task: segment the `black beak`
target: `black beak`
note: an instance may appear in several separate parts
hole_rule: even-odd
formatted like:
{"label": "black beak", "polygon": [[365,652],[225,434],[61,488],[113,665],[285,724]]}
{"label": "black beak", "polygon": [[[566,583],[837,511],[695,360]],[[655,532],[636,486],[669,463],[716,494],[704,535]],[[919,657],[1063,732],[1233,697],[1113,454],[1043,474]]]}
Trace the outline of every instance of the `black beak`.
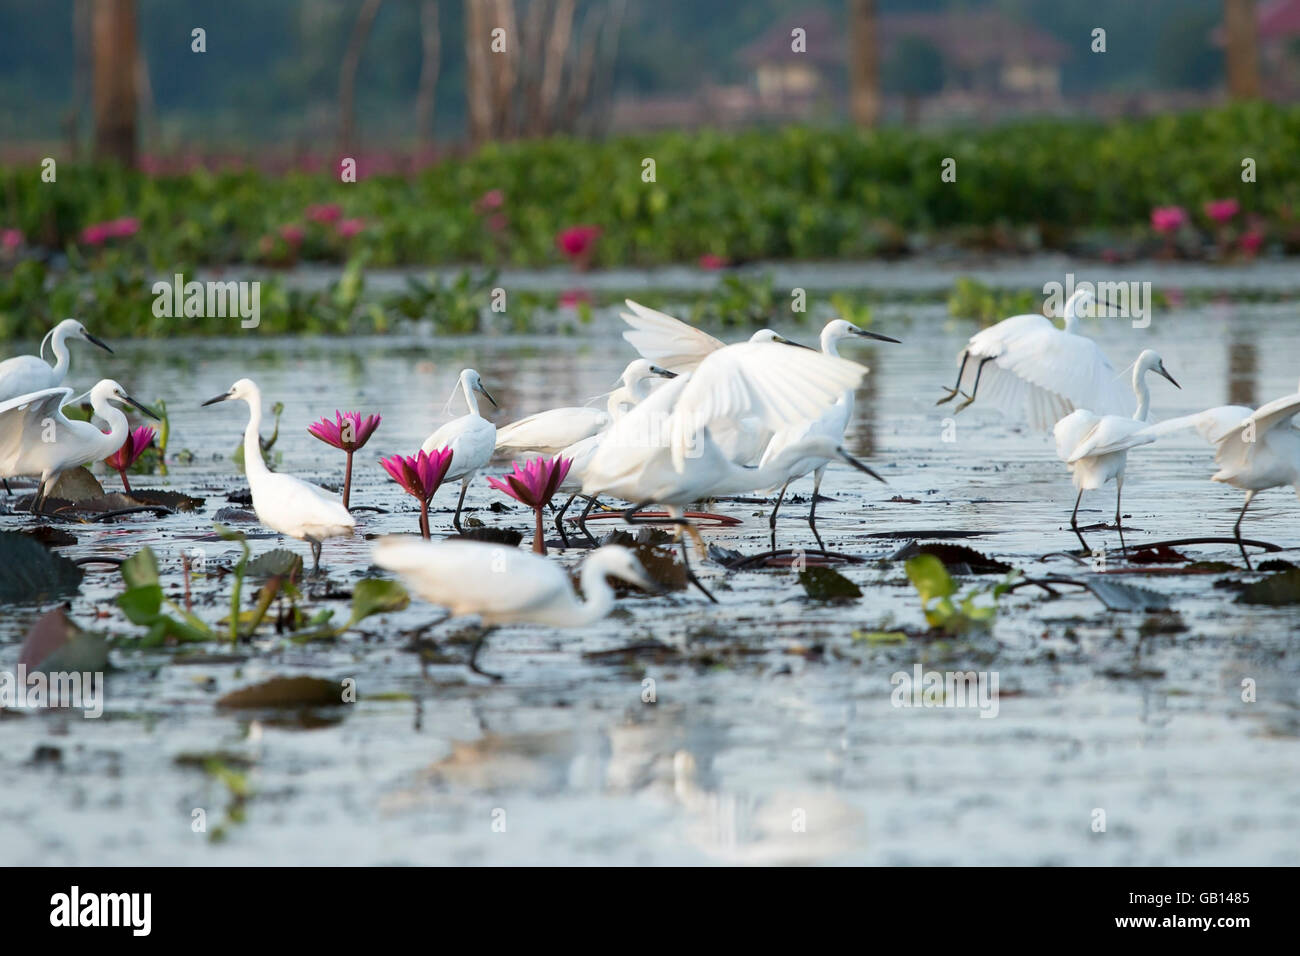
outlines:
{"label": "black beak", "polygon": [[1181,390],[1181,386],[1176,381],[1167,371],[1162,364],[1158,367],[1157,371],[1177,388]]}
{"label": "black beak", "polygon": [[122,399],[149,417],[157,421],[162,421],[162,416],[156,412],[141,403],[130,396],[124,394]]}
{"label": "black beak", "polygon": [[111,354],[114,354],[112,349],[104,342],[96,337],[87,332],[83,333],[86,340]]}
{"label": "black beak", "polygon": [[858,335],[881,341],[897,344],[901,344],[901,341],[886,335],[854,327],[853,332]]}
{"label": "black beak", "polygon": [[481,392],[494,407],[499,408],[498,404],[484,386],[480,383],[476,389]]}
{"label": "black beak", "polygon": [[882,483],[887,483],[886,480],[865,464],[847,453],[843,449],[839,449],[840,456],[849,464],[856,469],[874,478]]}
{"label": "black beak", "polygon": [[201,408],[225,401],[229,398],[229,392],[227,392],[212,398],[202,403],[201,404]]}
{"label": "black beak", "polygon": [[801,348],[813,351],[817,351],[818,350],[811,347],[788,339],[784,337],[777,337],[776,341],[780,343],[799,348]]}
{"label": "black beak", "polygon": [[677,377],[677,373],[656,366],[652,366],[651,370],[652,374],[670,379]]}

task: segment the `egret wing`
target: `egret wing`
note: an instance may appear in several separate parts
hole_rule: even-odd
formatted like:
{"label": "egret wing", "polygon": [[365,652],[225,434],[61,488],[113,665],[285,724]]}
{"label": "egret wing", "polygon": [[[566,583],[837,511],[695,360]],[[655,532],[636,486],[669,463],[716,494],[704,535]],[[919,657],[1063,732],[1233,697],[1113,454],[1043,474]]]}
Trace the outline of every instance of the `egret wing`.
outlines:
{"label": "egret wing", "polygon": [[1254,412],[1249,406],[1230,405],[1211,408],[1195,414],[1167,419],[1145,427],[1140,433],[1158,439],[1186,430],[1195,431],[1202,439],[1211,444],[1216,444],[1234,428],[1241,423]]}
{"label": "egret wing", "polygon": [[5,400],[56,387],[55,377],[53,368],[38,356],[22,355],[0,362],[0,401]]}
{"label": "egret wing", "polygon": [[74,393],[69,387],[53,387],[22,395],[0,402],[0,474],[8,476],[20,474],[19,470],[23,449],[41,443],[49,437],[47,421],[54,426],[53,440],[57,442],[65,427],[66,420],[60,413],[61,408]]}
{"label": "egret wing", "polygon": [[665,313],[650,309],[629,299],[624,301],[633,314],[619,313],[632,328],[624,332],[623,336],[645,359],[670,371],[681,372],[693,371],[711,353],[725,347],[725,343],[702,331]]}
{"label": "egret wing", "polygon": [[1121,416],[1105,416],[1091,429],[1067,460],[1070,465],[1085,458],[1096,457],[1126,451],[1134,447],[1153,442],[1155,437],[1143,434],[1144,423],[1131,418],[1125,418]]}
{"label": "egret wing", "polygon": [[482,467],[490,458],[496,446],[496,428],[492,423],[476,415],[467,415],[453,420],[440,427],[423,443],[422,449],[428,452],[446,447],[453,449],[453,457],[445,480],[460,479]]}
{"label": "egret wing", "polygon": [[342,504],[341,497],[292,475],[272,473],[254,493],[254,506],[260,513],[264,508],[267,513],[266,523],[278,530],[285,528],[305,530],[310,534],[313,529],[325,533],[330,529],[338,530],[355,527],[355,519]]}
{"label": "egret wing", "polygon": [[609,424],[610,416],[605,410],[589,407],[563,407],[537,413],[501,427],[496,431],[496,449],[536,449],[549,452],[563,448],[597,433]]}
{"label": "egret wing", "polygon": [[1274,400],[1260,407],[1220,438],[1215,460],[1221,467],[1221,474],[1235,473],[1248,466],[1256,448],[1270,430],[1283,427],[1300,411],[1300,392]]}

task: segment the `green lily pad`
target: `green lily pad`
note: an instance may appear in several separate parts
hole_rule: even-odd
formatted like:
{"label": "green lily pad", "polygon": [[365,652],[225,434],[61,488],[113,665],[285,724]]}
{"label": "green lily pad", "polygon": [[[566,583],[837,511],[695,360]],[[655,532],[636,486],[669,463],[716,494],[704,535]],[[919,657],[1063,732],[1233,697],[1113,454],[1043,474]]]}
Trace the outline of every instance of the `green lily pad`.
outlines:
{"label": "green lily pad", "polygon": [[343,705],[343,690],[340,682],[312,677],[300,676],[296,677],[276,677],[262,683],[242,688],[226,694],[217,701],[217,707],[236,709],[261,708],[299,708]]}
{"label": "green lily pad", "polygon": [[1237,599],[1241,603],[1275,606],[1282,606],[1300,603],[1300,568],[1293,568],[1269,576],[1246,586]]}
{"label": "green lily pad", "polygon": [[302,570],[303,562],[302,556],[288,549],[281,548],[269,551],[248,562],[245,571],[246,575],[251,578],[292,577],[298,576]]}
{"label": "green lily pad", "polygon": [[23,534],[4,532],[0,534],[0,603],[36,603],[76,593],[79,589],[83,575],[81,568],[63,556],[51,552],[34,539]]}
{"label": "green lily pad", "polygon": [[107,668],[108,646],[103,635],[85,632],[67,617],[63,608],[55,608],[38,619],[28,631],[20,650],[19,661],[30,672],[102,672]]}
{"label": "green lily pad", "polygon": [[829,567],[811,567],[799,572],[799,580],[808,596],[815,600],[849,600],[861,598],[863,593],[859,587],[839,572]]}

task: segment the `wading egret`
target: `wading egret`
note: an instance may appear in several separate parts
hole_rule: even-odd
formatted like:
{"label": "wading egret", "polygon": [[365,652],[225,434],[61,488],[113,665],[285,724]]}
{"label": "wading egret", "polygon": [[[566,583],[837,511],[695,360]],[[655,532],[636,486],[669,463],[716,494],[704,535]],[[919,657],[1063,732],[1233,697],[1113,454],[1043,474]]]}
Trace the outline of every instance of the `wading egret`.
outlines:
{"label": "wading egret", "polygon": [[[0,402],[9,399],[60,386],[66,377],[70,363],[70,354],[67,343],[71,339],[85,340],[112,354],[112,349],[102,341],[88,333],[80,321],[69,317],[61,322],[45,336],[41,344],[41,355],[22,355],[0,362]],[[52,367],[42,358],[46,342],[51,339],[56,362]]]}
{"label": "wading egret", "polygon": [[625,368],[614,391],[609,394],[605,409],[583,406],[557,408],[537,413],[498,428],[496,435],[496,449],[498,453],[509,454],[532,452],[547,456],[554,455],[571,445],[600,432],[647,395],[656,377],[671,378],[676,375],[643,359],[636,359]]}
{"label": "wading egret", "polygon": [[968,363],[973,357],[978,363],[970,393],[956,411],[966,408],[981,394],[1009,416],[1023,418],[1034,430],[1047,431],[1074,409],[1086,409],[1101,415],[1125,415],[1128,407],[1127,393],[1113,366],[1096,343],[1079,332],[1079,317],[1089,312],[1096,298],[1085,288],[1074,293],[1064,306],[1064,330],[1042,315],[1032,314],[1013,316],[973,335],[962,354],[956,383],[937,404],[942,404],[961,394],[962,378]]}
{"label": "wading egret", "polygon": [[[718,425],[752,417],[761,427],[774,431],[817,418],[859,382],[867,370],[862,365],[807,349],[769,343],[743,343],[714,350],[690,376],[681,376],[656,390],[606,432],[584,474],[584,495],[608,493],[634,503],[625,518],[634,524],[636,512],[653,504],[665,505],[679,532],[684,528],[704,553],[703,539],[682,513],[691,502],[710,495],[736,493],[774,486],[786,478],[777,466],[788,467],[794,461],[774,462],[760,469],[738,466],[714,440],[710,431]],[[686,546],[682,540],[682,555],[692,580]]]}
{"label": "wading egret", "polygon": [[582,627],[605,617],[614,607],[614,593],[605,579],[610,575],[652,592],[658,590],[632,551],[620,546],[605,546],[589,554],[582,567],[580,578],[583,601],[574,592],[567,569],[543,557],[514,548],[474,541],[429,541],[411,536],[385,536],[376,542],[373,553],[375,565],[398,574],[416,595],[431,603],[448,609],[451,617],[478,615],[484,627],[475,642],[469,663],[471,669],[498,680],[500,676],[479,670],[476,659],[486,636],[497,627],[510,624],[534,624],[553,627]]}
{"label": "wading egret", "polygon": [[1150,393],[1145,381],[1146,372],[1153,371],[1180,387],[1165,368],[1159,355],[1149,348],[1140,354],[1133,368],[1132,386],[1137,399],[1137,408],[1131,418],[1115,415],[1100,416],[1087,409],[1076,410],[1057,422],[1053,431],[1059,456],[1069,467],[1075,487],[1080,490],[1069,522],[1084,550],[1089,548],[1078,529],[1077,513],[1084,490],[1097,490],[1113,478],[1117,484],[1116,521],[1122,549],[1126,551],[1123,537],[1120,504],[1128,449],[1154,441],[1154,436],[1144,435],[1150,404]]}
{"label": "wading egret", "polygon": [[452,464],[443,481],[461,480],[462,486],[454,515],[453,524],[457,532],[461,532],[460,516],[467,490],[471,481],[490,461],[496,445],[496,427],[480,414],[477,394],[482,394],[496,408],[497,404],[483,385],[479,373],[472,369],[465,369],[460,374],[458,381],[470,412],[442,425],[429,436],[422,445],[422,450],[429,453],[448,447],[453,451]]}
{"label": "wading egret", "polygon": [[107,434],[89,422],[69,420],[60,409],[72,400],[72,389],[64,387],[46,389],[0,402],[0,477],[39,476],[38,492],[32,510],[39,513],[60,472],[107,458],[116,452],[128,438],[130,427],[126,416],[112,402],[128,403],[156,420],[160,417],[133,398],[116,381],[104,379],[87,392],[95,414],[110,425]]}
{"label": "wading egret", "polygon": [[1241,525],[1248,507],[1258,492],[1276,487],[1292,486],[1300,496],[1300,431],[1291,420],[1300,410],[1300,387],[1297,393],[1277,399],[1253,410],[1245,406],[1220,406],[1193,415],[1170,419],[1149,427],[1139,434],[1155,439],[1189,427],[1216,447],[1215,460],[1220,469],[1210,479],[1244,490],[1246,497],[1233,529],[1246,569],[1253,568],[1241,538]]}
{"label": "wading egret", "polygon": [[[841,446],[854,409],[854,392],[848,389],[833,406],[815,420],[781,430],[774,434],[763,453],[760,465],[767,464],[782,451],[814,434],[820,434],[832,439],[836,448]],[[824,547],[816,526],[816,505],[819,492],[830,458],[801,458],[793,464],[786,479],[781,485],[777,500],[769,517],[771,545],[775,551],[775,531],[777,514],[789,484],[811,472],[814,474],[814,486],[807,520],[819,547]],[[822,353],[839,357],[839,343],[857,337],[862,337],[892,342],[897,340],[862,329],[844,319],[835,319],[823,328],[820,338]]]}
{"label": "wading egret", "polygon": [[264,463],[259,434],[262,417],[261,393],[256,384],[246,378],[235,382],[229,390],[202,403],[207,406],[230,400],[242,400],[247,404],[250,414],[244,437],[244,466],[251,492],[254,511],[262,524],[275,531],[309,543],[313,554],[313,570],[318,570],[322,543],[325,539],[352,535],[356,521],[342,503],[341,497],[311,483],[290,475],[271,472]]}

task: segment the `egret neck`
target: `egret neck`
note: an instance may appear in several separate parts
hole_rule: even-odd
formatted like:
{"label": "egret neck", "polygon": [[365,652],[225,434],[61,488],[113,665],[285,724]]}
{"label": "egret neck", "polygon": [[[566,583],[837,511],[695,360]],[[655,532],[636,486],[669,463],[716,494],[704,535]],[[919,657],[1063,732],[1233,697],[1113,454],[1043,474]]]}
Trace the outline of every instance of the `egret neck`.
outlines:
{"label": "egret neck", "polygon": [[615,596],[606,579],[608,572],[604,561],[595,555],[583,565],[580,577],[581,587],[585,600],[580,601],[572,619],[573,626],[584,626],[606,617],[614,607]]}
{"label": "egret neck", "polygon": [[262,407],[260,391],[254,388],[252,394],[245,399],[250,411],[250,418],[245,430],[244,443],[244,470],[251,483],[255,477],[261,477],[270,473],[264,461],[260,443],[260,427],[262,420]]}

